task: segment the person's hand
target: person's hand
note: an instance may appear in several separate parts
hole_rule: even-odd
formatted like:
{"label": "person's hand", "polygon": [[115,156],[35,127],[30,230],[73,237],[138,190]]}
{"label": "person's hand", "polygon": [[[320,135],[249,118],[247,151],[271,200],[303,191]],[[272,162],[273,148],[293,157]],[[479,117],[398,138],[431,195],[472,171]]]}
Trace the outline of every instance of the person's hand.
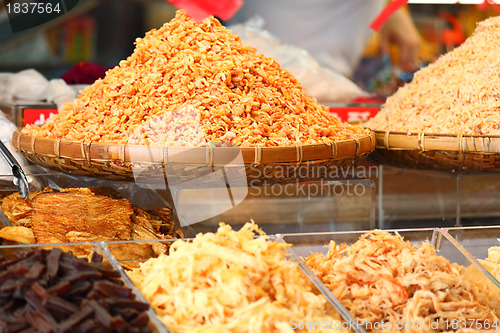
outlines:
{"label": "person's hand", "polygon": [[403,71],[414,71],[418,66],[418,58],[420,49],[422,45],[421,38],[408,11],[401,9],[397,11],[389,18],[380,31],[381,35],[381,46],[383,52],[388,52],[390,44],[396,44],[399,48],[399,62],[398,64]]}

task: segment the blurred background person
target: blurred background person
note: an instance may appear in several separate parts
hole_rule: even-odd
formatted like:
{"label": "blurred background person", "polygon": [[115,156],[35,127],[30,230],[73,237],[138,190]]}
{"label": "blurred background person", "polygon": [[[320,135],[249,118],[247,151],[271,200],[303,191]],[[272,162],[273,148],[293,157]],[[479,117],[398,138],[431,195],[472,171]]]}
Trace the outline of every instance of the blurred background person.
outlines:
{"label": "blurred background person", "polygon": [[[256,16],[261,16],[265,21],[267,30],[283,42],[298,46],[306,50],[322,65],[348,77],[352,78],[354,72],[359,63],[368,42],[373,33],[369,26],[371,22],[387,4],[387,0],[247,0],[242,7],[227,24],[242,23]],[[388,52],[389,44],[396,44],[399,48],[399,56],[395,65],[400,66],[403,71],[412,71],[416,69],[418,62],[418,56],[421,40],[418,32],[408,12],[400,9],[388,19],[381,30],[381,45],[382,52]]]}

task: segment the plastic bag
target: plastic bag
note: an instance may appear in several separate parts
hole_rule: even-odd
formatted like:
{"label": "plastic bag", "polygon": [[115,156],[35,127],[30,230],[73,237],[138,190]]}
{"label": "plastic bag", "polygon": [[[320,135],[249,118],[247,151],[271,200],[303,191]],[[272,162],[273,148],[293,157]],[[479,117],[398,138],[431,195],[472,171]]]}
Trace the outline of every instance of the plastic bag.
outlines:
{"label": "plastic bag", "polygon": [[62,105],[72,102],[76,97],[77,93],[73,88],[66,84],[64,80],[60,79],[52,79],[41,93],[40,92],[39,98],[43,100],[43,99],[54,103],[58,106],[58,109],[61,109]]}
{"label": "plastic bag", "polygon": [[10,83],[11,77],[15,74],[9,73],[0,73],[0,100],[8,102],[12,100],[14,92],[14,90]]}
{"label": "plastic bag", "polygon": [[237,24],[229,27],[232,32],[241,36],[243,43],[248,44],[256,48],[258,52],[268,57],[271,57],[278,61],[282,68],[289,70],[297,79],[301,83],[307,94],[314,97],[321,103],[345,103],[350,102],[357,98],[368,96],[368,94],[347,78],[342,75],[322,66],[305,50],[296,46],[282,43],[278,38],[264,29],[265,23],[262,17],[255,17],[243,24]]}
{"label": "plastic bag", "polygon": [[73,101],[76,97],[76,92],[61,79],[48,80],[42,75],[34,69],[27,69],[14,74],[4,73],[0,74],[0,99],[6,101],[11,101],[17,99],[25,101],[45,101],[57,104],[59,110],[63,104]]}

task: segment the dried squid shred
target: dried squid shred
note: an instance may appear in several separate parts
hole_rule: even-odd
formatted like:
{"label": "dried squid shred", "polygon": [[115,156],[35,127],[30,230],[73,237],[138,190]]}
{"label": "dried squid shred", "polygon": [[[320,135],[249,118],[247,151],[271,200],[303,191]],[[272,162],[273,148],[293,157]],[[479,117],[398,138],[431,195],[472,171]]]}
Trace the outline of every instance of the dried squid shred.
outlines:
{"label": "dried squid shred", "polygon": [[412,81],[399,89],[396,93],[389,97],[379,113],[363,125],[374,130],[416,133],[420,133],[476,135],[500,135],[500,59],[498,51],[500,47],[500,16],[496,16],[479,23],[475,31],[462,45],[443,55],[434,62],[416,72]]}
{"label": "dried squid shred", "polygon": [[[339,318],[334,318],[326,306],[326,299],[312,292],[312,285],[294,262],[287,259],[283,250],[287,245],[268,240],[267,237],[254,237],[256,233],[262,233],[255,224],[247,223],[240,231],[233,231],[230,226],[222,224],[216,233],[198,234],[193,242],[177,241],[172,244],[169,254],[150,259],[129,274],[153,308],[172,332],[300,332],[305,330],[292,329],[292,320],[315,322],[325,320],[337,322]],[[308,332],[331,332],[335,324],[331,324],[328,330],[308,330]]]}
{"label": "dried squid shred", "polygon": [[[451,263],[445,258],[435,254],[435,249],[427,242],[417,245],[413,245],[406,241],[397,233],[393,235],[385,231],[375,230],[364,234],[357,242],[349,246],[331,241],[327,254],[313,253],[306,259],[306,263],[321,280],[350,312],[370,332],[433,332],[431,323],[440,323],[442,329],[444,319],[449,319],[448,330],[437,330],[440,332],[451,331],[452,320],[475,319],[483,323],[487,321],[491,324],[499,321],[494,312],[475,297],[468,282],[463,277],[464,267]],[[404,330],[398,329],[405,324]],[[379,331],[377,327],[386,328]],[[386,322],[385,326],[379,325]]]}

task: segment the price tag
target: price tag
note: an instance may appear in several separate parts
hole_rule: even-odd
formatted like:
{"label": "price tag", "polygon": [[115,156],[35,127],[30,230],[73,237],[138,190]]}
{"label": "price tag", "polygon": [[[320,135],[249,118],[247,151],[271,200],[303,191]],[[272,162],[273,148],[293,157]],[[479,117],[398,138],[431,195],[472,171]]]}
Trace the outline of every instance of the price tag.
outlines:
{"label": "price tag", "polygon": [[58,113],[58,109],[25,109],[24,112],[24,126],[25,126],[29,124],[41,125],[52,116]]}
{"label": "price tag", "polygon": [[371,107],[349,106],[344,107],[330,107],[330,113],[335,116],[340,120],[346,122],[354,123],[367,121],[369,119],[375,116],[378,112],[380,108],[378,107]]}

